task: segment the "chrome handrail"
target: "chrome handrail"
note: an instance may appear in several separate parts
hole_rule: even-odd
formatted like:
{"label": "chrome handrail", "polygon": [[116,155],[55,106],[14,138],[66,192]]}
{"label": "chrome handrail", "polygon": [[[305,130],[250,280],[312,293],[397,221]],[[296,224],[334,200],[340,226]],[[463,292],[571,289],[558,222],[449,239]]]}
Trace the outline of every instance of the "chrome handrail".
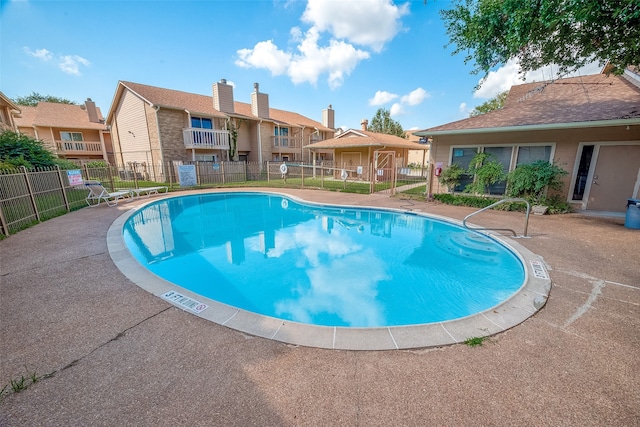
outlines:
{"label": "chrome handrail", "polygon": [[509,198],[505,199],[502,199],[490,205],[468,215],[463,219],[463,226],[470,230],[487,230],[506,231],[510,231],[514,237],[518,237],[517,233],[514,230],[506,228],[473,228],[469,227],[466,223],[467,219],[477,214],[500,204],[507,202],[522,202],[526,203],[527,207],[526,212],[524,229],[524,233],[522,237],[528,237],[527,234],[528,225],[530,210],[530,203],[526,199],[520,198]]}

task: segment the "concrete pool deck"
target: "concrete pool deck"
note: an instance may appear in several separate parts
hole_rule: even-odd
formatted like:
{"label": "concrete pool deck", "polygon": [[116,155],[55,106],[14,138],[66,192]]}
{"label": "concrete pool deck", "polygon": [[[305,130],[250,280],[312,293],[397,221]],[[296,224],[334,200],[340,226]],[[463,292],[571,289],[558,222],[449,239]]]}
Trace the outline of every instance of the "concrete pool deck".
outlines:
{"label": "concrete pool deck", "polygon": [[[639,426],[640,420],[640,231],[623,228],[624,219],[591,217],[578,214],[530,217],[529,236],[517,242],[544,259],[553,284],[546,306],[523,323],[489,338],[482,346],[473,348],[462,344],[407,350],[371,351],[329,350],[287,344],[246,334],[205,320],[182,310],[136,286],[117,269],[107,250],[107,230],[122,213],[149,200],[143,199],[108,207],[80,210],[37,225],[0,242],[0,388],[12,381],[34,374],[42,378],[18,393],[10,392],[0,399],[0,426],[47,425],[368,425],[488,425]],[[475,209],[404,200],[381,195],[357,195],[322,191],[274,190],[315,202],[380,207],[417,211],[460,220]],[[484,212],[473,219],[476,224],[522,229],[524,215],[510,212]]]}

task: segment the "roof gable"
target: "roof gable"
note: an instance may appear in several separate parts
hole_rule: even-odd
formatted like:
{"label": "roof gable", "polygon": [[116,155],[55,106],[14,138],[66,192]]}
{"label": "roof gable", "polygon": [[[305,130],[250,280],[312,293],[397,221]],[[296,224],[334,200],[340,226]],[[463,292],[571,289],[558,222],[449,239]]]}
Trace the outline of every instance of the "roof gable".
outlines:
{"label": "roof gable", "polygon": [[119,84],[119,91],[122,86],[132,91],[149,103],[163,107],[183,110],[187,110],[192,114],[203,114],[215,117],[234,117],[243,116],[248,119],[257,120],[262,120],[294,126],[302,126],[316,128],[323,131],[334,131],[324,126],[320,123],[294,112],[270,108],[269,111],[269,118],[261,119],[252,115],[251,108],[251,104],[234,101],[234,107],[235,113],[224,113],[214,108],[213,97],[157,87],[130,82],[122,81]]}
{"label": "roof gable", "polygon": [[[34,107],[25,106],[21,108],[21,114],[15,117],[16,126],[21,127],[31,127],[35,126],[74,129],[95,129],[102,130],[107,128],[104,122],[98,123],[90,121],[84,105],[78,105],[44,102],[40,102]],[[96,107],[97,114],[99,120],[104,120],[99,107]]]}

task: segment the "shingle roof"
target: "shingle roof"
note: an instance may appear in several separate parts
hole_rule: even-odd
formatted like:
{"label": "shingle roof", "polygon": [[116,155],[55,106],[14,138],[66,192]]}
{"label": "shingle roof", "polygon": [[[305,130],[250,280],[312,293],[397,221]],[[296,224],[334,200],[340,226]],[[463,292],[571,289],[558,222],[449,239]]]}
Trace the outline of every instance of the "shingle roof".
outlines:
{"label": "shingle roof", "polygon": [[640,89],[623,77],[603,74],[592,75],[512,86],[502,109],[424,130],[418,132],[438,132],[543,125],[578,123],[636,118],[640,118]]}
{"label": "shingle roof", "polygon": [[[255,120],[260,119],[252,115],[251,104],[234,101],[234,113],[228,115],[214,108],[213,97],[151,86],[131,82],[121,81],[120,83],[139,95],[152,104],[179,109],[185,109],[192,113],[200,113],[215,117],[242,116]],[[319,122],[313,120],[294,112],[270,108],[268,120],[278,123],[296,126],[314,127],[324,131],[334,131],[324,126]]]}
{"label": "shingle roof", "polygon": [[367,131],[350,129],[336,137],[326,140],[307,145],[305,148],[314,149],[330,149],[354,147],[372,147],[381,148],[385,147],[410,149],[417,150],[425,150],[429,148],[419,143],[398,137],[398,136]]}
{"label": "shingle roof", "polygon": [[[77,105],[43,102],[39,102],[37,107],[21,106],[21,114],[15,117],[16,126],[21,127],[29,127],[36,126],[75,129],[93,129],[102,130],[106,129],[106,125],[102,123],[91,122],[84,105]],[[96,107],[99,120],[103,119],[100,109]]]}

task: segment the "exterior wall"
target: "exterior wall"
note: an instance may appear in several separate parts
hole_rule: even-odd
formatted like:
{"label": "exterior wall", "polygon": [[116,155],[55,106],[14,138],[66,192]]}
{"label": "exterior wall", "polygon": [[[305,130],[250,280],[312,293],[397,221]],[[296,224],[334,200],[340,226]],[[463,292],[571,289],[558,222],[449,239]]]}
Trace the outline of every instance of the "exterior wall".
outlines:
{"label": "exterior wall", "polygon": [[[160,108],[157,113],[158,122],[160,130],[160,139],[162,146],[163,162],[174,161],[187,161],[191,160],[191,152],[185,148],[184,141],[183,130],[186,126],[187,116],[186,112],[178,110]],[[157,150],[160,150],[158,145]]]}
{"label": "exterior wall", "polygon": [[140,163],[147,163],[151,162],[150,138],[147,120],[147,116],[145,112],[145,102],[126,89],[115,114],[115,122],[112,129],[115,138],[117,138],[117,145],[120,149],[120,160],[122,163],[117,166],[124,167],[133,162]]}
{"label": "exterior wall", "polygon": [[18,129],[19,133],[33,138],[38,139],[36,133],[35,129],[32,127],[19,127]]}
{"label": "exterior wall", "polygon": [[154,170],[158,172],[162,170],[163,158],[163,151],[161,145],[161,140],[158,131],[158,121],[156,113],[156,109],[149,105],[144,103],[147,128],[149,139],[150,161],[153,166]]}
{"label": "exterior wall", "polygon": [[13,113],[12,115],[11,110],[8,106],[0,106],[0,131],[15,131],[16,127],[13,118]]}
{"label": "exterior wall", "polygon": [[[575,169],[577,165],[580,145],[594,145],[618,141],[627,143],[631,140],[640,145],[640,126],[631,126],[628,131],[624,125],[617,127],[547,130],[518,132],[508,132],[434,136],[434,143],[431,148],[431,159],[432,163],[442,162],[444,168],[450,165],[453,147],[502,146],[520,145],[524,146],[539,145],[552,145],[551,159],[567,171],[568,175],[563,180],[564,184],[560,196],[569,200],[575,178]],[[432,175],[431,193],[438,192],[442,193],[448,191],[444,185],[439,185],[439,178]]]}

